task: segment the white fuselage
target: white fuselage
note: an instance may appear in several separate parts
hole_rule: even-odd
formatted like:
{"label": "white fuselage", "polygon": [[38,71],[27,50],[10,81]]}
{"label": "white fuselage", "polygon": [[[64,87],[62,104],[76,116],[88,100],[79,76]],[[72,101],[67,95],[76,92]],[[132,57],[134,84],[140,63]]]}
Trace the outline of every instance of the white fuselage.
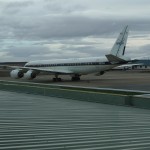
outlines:
{"label": "white fuselage", "polygon": [[79,75],[85,74],[96,73],[102,71],[108,70],[112,68],[121,65],[119,64],[111,64],[106,57],[102,58],[97,57],[93,57],[91,58],[82,58],[64,59],[46,60],[32,61],[25,64],[25,67],[31,67],[41,69],[52,70],[58,72],[63,72],[61,73],[62,75],[64,71],[64,74],[68,73],[73,74],[81,74]]}

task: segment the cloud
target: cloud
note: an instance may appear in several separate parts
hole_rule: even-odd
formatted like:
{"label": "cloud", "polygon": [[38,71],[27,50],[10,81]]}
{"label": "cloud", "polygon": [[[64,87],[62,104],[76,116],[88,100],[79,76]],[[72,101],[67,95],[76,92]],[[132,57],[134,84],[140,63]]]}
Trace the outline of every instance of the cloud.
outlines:
{"label": "cloud", "polygon": [[[7,59],[6,55],[10,55],[14,59],[18,60],[23,59],[36,59],[43,58],[41,59],[56,58],[80,57],[97,56],[102,56],[109,52],[120,31],[127,23],[130,28],[130,33],[127,48],[127,53],[135,56],[143,53],[141,52],[135,53],[134,51],[139,49],[143,46],[148,44],[150,37],[150,19],[149,15],[150,11],[149,9],[150,1],[146,0],[125,0],[101,0],[103,1],[97,0],[37,0],[0,0],[0,7],[0,52],[5,55],[0,55],[0,60]],[[145,53],[149,50],[146,49]]]}
{"label": "cloud", "polygon": [[9,1],[9,0],[4,3],[4,0],[3,3],[0,4],[3,5],[2,9],[2,13],[6,15],[17,15],[18,14],[26,8],[32,5],[33,3],[34,2],[27,0],[21,1],[17,1],[13,0],[15,1]]}

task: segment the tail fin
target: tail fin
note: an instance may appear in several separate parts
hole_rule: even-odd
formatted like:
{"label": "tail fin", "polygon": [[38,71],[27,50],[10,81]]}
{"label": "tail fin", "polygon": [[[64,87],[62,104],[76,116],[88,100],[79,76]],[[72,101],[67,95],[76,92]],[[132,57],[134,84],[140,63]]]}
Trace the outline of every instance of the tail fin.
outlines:
{"label": "tail fin", "polygon": [[127,43],[128,33],[129,31],[128,26],[126,26],[119,35],[116,41],[111,50],[110,54],[106,55],[107,59],[111,62],[118,62],[127,61],[123,59],[122,59],[125,53],[126,43]]}

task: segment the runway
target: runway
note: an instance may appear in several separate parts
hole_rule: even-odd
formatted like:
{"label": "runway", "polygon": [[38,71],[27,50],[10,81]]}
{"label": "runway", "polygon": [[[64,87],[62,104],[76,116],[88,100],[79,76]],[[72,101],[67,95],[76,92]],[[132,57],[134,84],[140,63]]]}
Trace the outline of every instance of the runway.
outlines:
{"label": "runway", "polygon": [[105,75],[99,76],[91,75],[81,76],[81,81],[76,81],[78,82],[72,81],[71,82],[71,77],[67,75],[68,76],[59,76],[64,80],[61,82],[54,82],[52,81],[53,75],[41,75],[36,78],[32,80],[18,79],[12,79],[9,77],[0,77],[0,80],[11,80],[25,82],[32,82],[36,83],[53,84],[66,85],[81,86],[90,87],[109,88],[120,89],[131,90],[135,90],[150,91],[150,71],[135,71],[129,70],[131,71],[109,71],[104,74]]}
{"label": "runway", "polygon": [[125,149],[123,150],[131,149],[138,150],[145,149],[149,149],[150,145],[149,140],[150,142],[150,110],[139,109],[135,108],[128,107],[114,106],[88,102],[79,101],[67,99],[50,97],[35,95],[14,93],[12,92],[0,91],[0,150],[24,149],[41,150],[65,150],[69,149],[74,150],[116,150]]}

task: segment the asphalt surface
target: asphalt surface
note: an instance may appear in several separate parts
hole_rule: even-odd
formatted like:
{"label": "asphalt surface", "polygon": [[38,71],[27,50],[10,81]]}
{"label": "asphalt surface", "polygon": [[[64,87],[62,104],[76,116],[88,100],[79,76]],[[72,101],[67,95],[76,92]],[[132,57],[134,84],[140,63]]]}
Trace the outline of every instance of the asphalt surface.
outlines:
{"label": "asphalt surface", "polygon": [[0,149],[3,150],[72,150],[150,150],[150,110],[139,109],[135,108],[116,106],[107,105],[96,103],[85,102],[59,98],[39,96],[40,95],[21,94],[10,92],[0,91]]}
{"label": "asphalt surface", "polygon": [[[16,79],[15,80],[15,81],[24,82],[32,82],[39,83],[52,84],[67,85],[80,86],[91,87],[110,88],[120,89],[135,90],[150,91],[150,71],[108,71],[110,72],[106,72],[104,75],[100,76],[91,75],[81,76],[81,81],[71,81],[71,77],[67,75],[68,76],[59,76],[64,80],[61,82],[54,82],[52,81],[53,75],[43,75],[37,76],[34,80],[18,79],[20,80]],[[3,77],[0,77],[0,80],[14,80],[9,77],[4,77],[5,74],[3,74]],[[0,74],[2,74],[1,72]],[[8,76],[8,72],[7,75]]]}

